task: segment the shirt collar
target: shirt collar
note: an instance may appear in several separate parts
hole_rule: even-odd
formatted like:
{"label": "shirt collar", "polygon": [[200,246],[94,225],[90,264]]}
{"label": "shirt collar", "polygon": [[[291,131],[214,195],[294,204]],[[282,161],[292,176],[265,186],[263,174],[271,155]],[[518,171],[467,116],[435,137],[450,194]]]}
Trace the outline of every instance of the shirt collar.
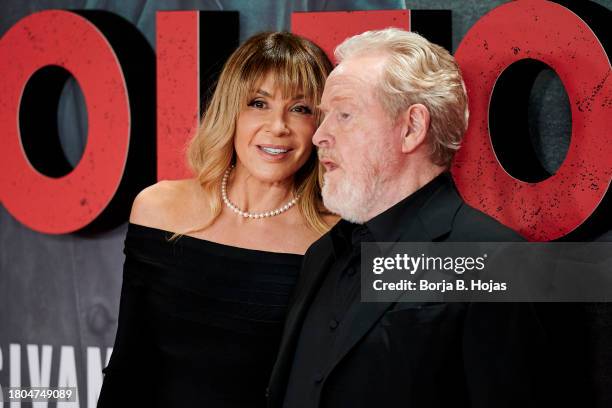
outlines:
{"label": "shirt collar", "polygon": [[354,242],[354,236],[361,230],[366,229],[365,225],[357,224],[341,219],[333,228],[330,232],[330,236],[332,240],[334,254],[337,258],[342,253],[351,249]]}

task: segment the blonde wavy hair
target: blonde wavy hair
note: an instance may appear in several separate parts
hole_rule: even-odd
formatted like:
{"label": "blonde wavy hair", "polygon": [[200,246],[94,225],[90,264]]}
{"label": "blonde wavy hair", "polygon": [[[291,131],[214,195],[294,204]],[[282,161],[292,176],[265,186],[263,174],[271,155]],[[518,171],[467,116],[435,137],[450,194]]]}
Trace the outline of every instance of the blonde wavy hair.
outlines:
{"label": "blonde wavy hair", "polygon": [[455,153],[459,148],[468,123],[469,116],[467,95],[460,69],[453,56],[444,48],[430,42],[419,34],[395,28],[388,29],[368,31],[345,40],[335,49],[335,56],[339,63],[343,60],[355,56],[378,53],[387,58],[381,79],[377,87],[378,98],[392,120],[396,120],[399,114],[413,104],[420,103],[427,107],[431,117],[428,135],[432,151],[431,156],[433,163],[448,168]]}
{"label": "blonde wavy hair", "polygon": [[[306,100],[314,109],[319,104],[326,78],[333,68],[331,63],[323,51],[316,45],[308,40],[288,32],[264,32],[251,37],[230,56],[223,68],[213,95],[208,105],[197,133],[187,146],[187,158],[188,164],[204,190],[208,199],[211,216],[203,225],[180,234],[176,233],[170,239],[171,241],[181,235],[202,230],[211,225],[222,212],[221,183],[224,174],[229,166],[235,163],[234,137],[237,119],[241,111],[248,102],[248,98],[267,74],[272,72],[284,98],[292,97],[298,94],[303,94]],[[320,190],[323,167],[318,162],[315,148],[310,157],[294,176],[294,194],[300,195],[297,205],[308,226],[322,235],[330,228],[321,216],[325,213],[321,198]],[[319,114],[315,109],[314,113],[318,124],[320,120]]]}

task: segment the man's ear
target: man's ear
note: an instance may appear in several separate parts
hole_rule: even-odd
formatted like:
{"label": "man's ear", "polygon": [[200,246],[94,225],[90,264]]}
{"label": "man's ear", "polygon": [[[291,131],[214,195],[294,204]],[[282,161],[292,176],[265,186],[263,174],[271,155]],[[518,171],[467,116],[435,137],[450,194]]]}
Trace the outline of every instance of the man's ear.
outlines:
{"label": "man's ear", "polygon": [[402,115],[403,126],[402,151],[404,153],[412,153],[425,142],[430,123],[430,114],[426,106],[422,104],[412,104]]}

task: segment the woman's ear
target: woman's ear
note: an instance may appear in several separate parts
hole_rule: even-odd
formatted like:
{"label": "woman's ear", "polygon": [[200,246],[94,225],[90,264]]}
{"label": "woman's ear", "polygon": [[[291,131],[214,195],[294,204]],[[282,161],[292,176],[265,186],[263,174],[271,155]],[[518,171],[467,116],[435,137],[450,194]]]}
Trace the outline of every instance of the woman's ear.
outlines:
{"label": "woman's ear", "polygon": [[412,153],[425,142],[430,123],[430,114],[426,106],[422,104],[412,104],[402,115],[402,119],[404,123],[404,132],[402,140],[402,153]]}

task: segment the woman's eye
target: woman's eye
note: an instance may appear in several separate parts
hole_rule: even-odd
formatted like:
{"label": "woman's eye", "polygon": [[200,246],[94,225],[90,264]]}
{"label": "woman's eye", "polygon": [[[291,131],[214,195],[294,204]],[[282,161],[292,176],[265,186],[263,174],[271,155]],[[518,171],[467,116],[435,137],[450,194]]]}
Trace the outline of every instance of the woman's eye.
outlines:
{"label": "woman's eye", "polygon": [[255,99],[250,102],[249,102],[248,106],[260,109],[262,109],[266,107],[266,105],[264,101],[259,99]]}
{"label": "woman's eye", "polygon": [[312,114],[312,109],[309,107],[305,105],[298,105],[294,107],[293,106],[292,111],[305,114]]}

